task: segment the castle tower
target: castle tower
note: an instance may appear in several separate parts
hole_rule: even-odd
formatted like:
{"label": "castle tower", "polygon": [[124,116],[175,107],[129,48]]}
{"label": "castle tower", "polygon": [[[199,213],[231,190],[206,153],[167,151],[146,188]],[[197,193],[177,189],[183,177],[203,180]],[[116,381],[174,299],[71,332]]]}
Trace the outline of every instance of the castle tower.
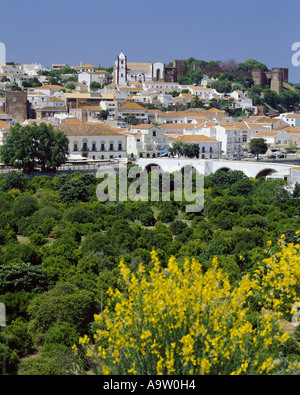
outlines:
{"label": "castle tower", "polygon": [[28,119],[28,106],[27,93],[22,91],[6,91],[5,94],[5,112],[13,117],[17,122],[21,123]]}
{"label": "castle tower", "polygon": [[115,83],[119,85],[125,85],[127,81],[127,56],[124,55],[122,51],[121,51],[120,55],[117,57],[117,61],[115,63]]}
{"label": "castle tower", "polygon": [[279,68],[272,68],[272,73],[271,84],[270,89],[274,91],[278,94],[280,94],[282,90],[283,87],[284,75],[283,69]]}

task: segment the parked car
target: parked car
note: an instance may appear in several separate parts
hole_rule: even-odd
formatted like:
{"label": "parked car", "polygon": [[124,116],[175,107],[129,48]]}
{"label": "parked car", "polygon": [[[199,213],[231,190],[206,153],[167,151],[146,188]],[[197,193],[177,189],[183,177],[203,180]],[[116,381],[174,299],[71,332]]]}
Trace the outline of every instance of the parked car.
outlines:
{"label": "parked car", "polygon": [[268,159],[276,159],[276,155],[272,154],[268,156]]}
{"label": "parked car", "polygon": [[285,154],[283,153],[279,153],[277,156],[277,158],[285,158]]}

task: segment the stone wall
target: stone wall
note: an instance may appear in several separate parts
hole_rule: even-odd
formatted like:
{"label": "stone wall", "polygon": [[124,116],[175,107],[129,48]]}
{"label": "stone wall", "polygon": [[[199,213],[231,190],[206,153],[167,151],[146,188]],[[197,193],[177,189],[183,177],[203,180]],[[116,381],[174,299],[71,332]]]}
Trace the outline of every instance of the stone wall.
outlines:
{"label": "stone wall", "polygon": [[27,94],[26,92],[18,91],[8,91],[6,92],[5,93],[5,112],[13,117],[16,121],[21,123],[28,119],[28,111],[29,107],[27,99]]}

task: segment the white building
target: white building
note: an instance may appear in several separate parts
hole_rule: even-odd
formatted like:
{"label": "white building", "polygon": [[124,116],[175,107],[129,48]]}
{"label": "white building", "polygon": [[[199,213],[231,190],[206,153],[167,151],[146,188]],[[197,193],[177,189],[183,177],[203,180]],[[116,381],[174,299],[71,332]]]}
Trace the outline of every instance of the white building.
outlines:
{"label": "white building", "polygon": [[149,62],[146,63],[130,62],[127,61],[127,56],[121,51],[114,65],[113,78],[114,83],[118,85],[125,85],[128,83],[136,81],[143,83],[143,82],[155,80],[163,80],[164,76],[164,64],[160,62],[153,63]]}
{"label": "white building", "polygon": [[110,101],[101,100],[100,103],[100,105],[104,111],[108,111],[110,117],[115,117],[118,111],[118,105],[117,101],[114,100]]}
{"label": "white building", "polygon": [[211,121],[218,120],[221,122],[226,121],[231,121],[232,118],[228,116],[221,111],[208,111],[204,110],[200,112],[170,112],[161,112],[157,114],[157,122],[162,124],[165,123],[185,123],[185,124],[194,122],[194,123],[198,122],[202,122],[203,120],[207,120]]}
{"label": "white building", "polygon": [[62,94],[60,91],[65,88],[63,86],[55,85],[42,85],[44,86],[36,87],[32,88],[34,92],[41,92],[45,94],[45,95],[52,96],[54,95],[58,97],[63,95]]}
{"label": "white building", "polygon": [[102,124],[72,124],[72,121],[69,125],[63,123],[56,127],[58,129],[63,131],[69,140],[69,144],[68,149],[70,154],[81,154],[82,157],[88,158],[94,160],[109,159],[126,157],[126,137],[122,132],[125,130],[113,128]]}
{"label": "white building", "polygon": [[253,105],[252,99],[247,97],[243,92],[239,90],[235,90],[230,94],[231,96],[234,100],[235,107],[240,108],[247,110],[248,110],[252,109]]}
{"label": "white building", "polygon": [[288,132],[282,131],[278,131],[272,130],[274,131],[260,132],[256,133],[252,138],[263,138],[267,144],[269,148],[278,148],[276,149],[284,148],[290,146],[290,136]]}
{"label": "white building", "polygon": [[221,146],[221,142],[217,140],[207,136],[203,135],[184,135],[176,138],[169,139],[169,145],[172,146],[176,142],[180,142],[186,144],[197,144],[199,147],[199,159],[219,159],[222,154]]}
{"label": "white building", "polygon": [[196,95],[201,99],[207,99],[209,100],[218,96],[220,96],[220,92],[219,94],[215,89],[202,87],[203,86],[187,86],[187,88],[190,92],[192,95]]}
{"label": "white building", "polygon": [[90,85],[92,82],[96,82],[100,84],[101,86],[105,84],[109,84],[111,81],[111,74],[103,70],[97,70],[92,72],[90,71],[84,71],[79,73],[78,76],[78,82],[85,84],[88,88],[90,91]]}
{"label": "white building", "polygon": [[2,121],[0,119],[0,146],[4,144],[6,136],[6,134],[9,130],[10,128],[10,124],[6,123],[8,122]]}
{"label": "white building", "polygon": [[156,157],[168,150],[168,139],[161,128],[155,126],[150,124],[146,125],[141,124],[141,125],[132,126],[127,134],[127,156],[130,158],[140,158],[138,157],[151,158]]}
{"label": "white building", "polygon": [[29,76],[38,76],[38,72],[41,71],[49,71],[50,69],[45,67],[38,63],[34,63],[32,64],[23,64],[20,66],[24,73],[28,75]]}
{"label": "white building", "polygon": [[300,114],[298,113],[283,113],[285,114],[280,114],[279,118],[283,120],[290,126],[296,127],[299,128],[300,126]]}
{"label": "white building", "polygon": [[118,112],[118,116],[123,119],[130,115],[134,116],[138,121],[143,122],[148,122],[148,114],[147,109],[146,109],[142,106],[136,103],[126,103],[121,105],[120,106]]}

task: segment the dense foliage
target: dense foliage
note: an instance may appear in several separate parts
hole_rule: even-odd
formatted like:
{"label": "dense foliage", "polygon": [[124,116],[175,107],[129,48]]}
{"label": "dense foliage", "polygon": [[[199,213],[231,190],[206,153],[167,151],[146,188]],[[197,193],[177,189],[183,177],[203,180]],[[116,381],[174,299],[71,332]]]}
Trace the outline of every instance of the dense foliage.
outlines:
{"label": "dense foliage", "polygon": [[2,163],[13,166],[14,168],[21,169],[28,174],[37,168],[41,168],[43,171],[48,170],[54,170],[61,165],[66,162],[66,156],[68,148],[68,139],[63,132],[54,130],[53,126],[45,123],[38,125],[34,122],[32,125],[22,126],[18,123],[12,126],[11,126],[6,138],[5,144],[0,147],[0,155]]}
{"label": "dense foliage", "polygon": [[[218,297],[226,296],[226,303],[231,304],[233,295],[240,292],[243,284],[256,276],[274,285],[274,292],[282,285],[267,271],[268,259],[278,253],[283,254],[282,245],[278,245],[278,239],[285,233],[285,243],[299,243],[300,207],[296,189],[295,195],[287,190],[283,180],[248,179],[241,171],[224,172],[220,171],[205,178],[205,203],[203,212],[185,213],[185,201],[156,202],[146,201],[99,202],[96,196],[97,185],[102,179],[78,173],[29,178],[20,172],[12,172],[0,178],[0,300],[6,307],[8,325],[0,331],[0,361],[4,360],[2,374],[74,374],[74,366],[78,365],[78,357],[71,346],[77,344],[81,362],[87,358],[80,347],[99,330],[99,320],[94,321],[94,316],[116,306],[118,292],[126,294],[126,286],[120,282],[125,273],[130,284],[131,273],[141,276],[141,263],[145,277],[139,277],[140,284],[151,288],[154,274],[169,286],[173,284],[180,289],[179,277],[188,273],[191,278],[187,290],[196,281],[204,282],[208,279],[213,283],[219,278],[220,282],[214,291]],[[265,337],[267,346],[271,332],[274,342],[263,350],[257,363],[263,373],[269,372],[272,365],[270,358],[293,362],[300,361],[300,347],[293,334],[281,345],[282,335],[271,322]],[[270,303],[272,288],[263,293],[250,293],[240,322],[255,333],[263,308],[275,308]],[[189,373],[193,364],[192,354],[187,354],[192,340],[186,336],[181,344],[185,347],[181,358],[191,358],[185,368],[161,360],[161,372]],[[292,316],[284,295],[278,293],[275,297],[281,318],[290,321]],[[245,363],[246,354],[240,354],[237,347],[234,352],[237,358],[231,368],[237,372],[250,372]],[[289,255],[298,255],[288,250],[281,262],[295,263],[296,286],[290,283],[294,293],[293,298],[299,297],[298,260],[287,261]],[[207,373],[212,360],[207,356],[208,362],[204,361],[199,372]],[[144,340],[148,345],[150,328],[145,327]],[[111,348],[103,341],[100,346],[109,353]],[[214,365],[212,372],[223,372],[220,367]],[[187,261],[198,262],[199,266],[188,266]],[[233,319],[231,328],[237,328],[237,324]],[[138,369],[131,363],[128,369]],[[271,252],[268,241],[273,242]],[[280,278],[287,279],[285,272]],[[186,309],[193,309],[191,303]],[[220,314],[215,308],[214,314]],[[183,337],[189,334],[181,332]]]}

